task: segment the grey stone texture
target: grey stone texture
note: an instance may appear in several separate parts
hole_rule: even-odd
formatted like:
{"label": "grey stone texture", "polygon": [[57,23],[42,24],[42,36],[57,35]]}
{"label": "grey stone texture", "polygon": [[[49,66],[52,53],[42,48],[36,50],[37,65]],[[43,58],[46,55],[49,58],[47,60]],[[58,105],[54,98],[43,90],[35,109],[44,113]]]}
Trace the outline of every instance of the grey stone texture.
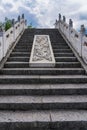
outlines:
{"label": "grey stone texture", "polygon": [[[0,71],[0,130],[87,130],[87,76],[81,64],[75,56],[75,54],[74,54],[69,46],[63,38],[57,29],[26,29],[23,34],[22,36],[14,48],[6,62],[3,67]],[[51,41],[56,63],[54,68],[41,68],[37,67],[33,68],[29,67],[29,62],[32,45],[34,37],[34,35],[49,35]]]}

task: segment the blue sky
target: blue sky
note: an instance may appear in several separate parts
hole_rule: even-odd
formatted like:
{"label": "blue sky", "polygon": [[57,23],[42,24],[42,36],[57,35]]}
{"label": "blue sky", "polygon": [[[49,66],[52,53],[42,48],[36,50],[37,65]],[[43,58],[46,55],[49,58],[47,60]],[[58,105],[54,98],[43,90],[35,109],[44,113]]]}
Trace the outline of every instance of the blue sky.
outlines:
{"label": "blue sky", "polygon": [[31,24],[35,27],[53,27],[54,25],[55,19],[58,19],[58,14],[61,13],[61,14],[66,16],[67,20],[67,23],[70,18],[74,21],[74,28],[79,28],[81,24],[84,24],[86,28],[87,26],[87,0],[0,0],[0,21],[3,21],[5,17],[7,17],[11,19],[16,18],[23,13],[25,14],[25,18],[27,19],[28,23],[33,23]]}

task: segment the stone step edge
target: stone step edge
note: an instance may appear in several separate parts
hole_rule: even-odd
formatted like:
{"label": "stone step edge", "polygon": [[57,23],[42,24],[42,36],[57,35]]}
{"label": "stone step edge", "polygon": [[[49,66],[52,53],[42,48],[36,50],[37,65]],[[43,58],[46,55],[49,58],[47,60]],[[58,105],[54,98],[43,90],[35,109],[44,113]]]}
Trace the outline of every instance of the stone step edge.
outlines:
{"label": "stone step edge", "polygon": [[31,70],[35,71],[33,70],[40,70],[38,71],[42,70],[41,71],[47,70],[51,71],[49,70],[54,71],[58,71],[56,70],[63,71],[73,71],[74,70],[79,71],[83,70],[84,72],[84,69],[82,68],[40,68],[36,67],[38,68],[3,68],[1,71],[5,70],[3,71],[8,70],[12,70],[10,71],[14,70],[12,71],[16,70],[20,71],[27,70],[27,71]]}
{"label": "stone step edge", "polygon": [[85,104],[87,108],[87,95],[48,95],[50,96],[43,95],[39,96],[41,95],[26,95],[28,96],[24,95],[26,96],[22,95],[11,95],[13,96],[9,95],[11,96],[0,96],[0,104],[8,104],[6,103],[10,104],[8,103],[13,104],[13,103],[15,104],[19,103],[20,104],[33,104],[31,103],[38,104],[57,104],[55,105],[63,103],[61,104],[73,104],[71,103],[76,104],[80,104],[78,103],[83,104],[83,108]]}
{"label": "stone step edge", "polygon": [[[78,124],[77,127],[78,128],[79,128],[80,124],[82,126],[86,126],[87,129],[87,111],[85,110],[70,110],[64,111],[66,110],[61,110],[55,111],[50,110],[46,111],[0,111],[0,125],[1,123],[3,127],[4,126],[7,124],[10,123],[11,126],[13,122],[13,124],[16,123],[20,123],[20,127],[22,123],[23,126],[24,122],[26,125],[27,123],[32,126],[32,124],[39,127],[39,124],[41,128],[41,124],[42,124],[48,123],[49,126],[49,123],[56,123],[54,125],[54,127],[58,127],[59,126],[59,122],[61,123],[66,122],[67,125],[67,122],[71,124],[74,123],[74,124]],[[72,125],[69,127],[73,127]],[[78,130],[80,129],[78,129],[76,129]],[[4,125],[3,124],[4,122]],[[45,126],[46,128],[46,125]]]}

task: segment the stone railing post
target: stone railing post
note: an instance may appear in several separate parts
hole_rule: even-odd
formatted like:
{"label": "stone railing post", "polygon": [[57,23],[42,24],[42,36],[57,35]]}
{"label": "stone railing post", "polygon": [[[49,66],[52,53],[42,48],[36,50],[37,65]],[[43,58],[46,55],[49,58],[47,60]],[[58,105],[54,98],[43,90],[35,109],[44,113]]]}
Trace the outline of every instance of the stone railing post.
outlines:
{"label": "stone railing post", "polygon": [[70,38],[71,32],[71,28],[73,28],[73,23],[72,19],[69,19],[69,40]]}
{"label": "stone railing post", "polygon": [[0,55],[0,61],[5,55],[5,47],[6,49],[5,40],[6,42],[5,37],[5,29],[3,25],[0,30],[0,49],[1,55],[0,53],[1,57]]}
{"label": "stone railing post", "polygon": [[23,24],[23,28],[24,30],[25,26],[24,14],[22,14]]}
{"label": "stone railing post", "polygon": [[69,28],[73,28],[73,23],[72,19],[69,19]]}
{"label": "stone railing post", "polygon": [[64,32],[64,26],[66,22],[66,18],[67,17],[63,16],[63,34]]}
{"label": "stone railing post", "polygon": [[82,56],[83,51],[82,53],[82,48],[83,44],[82,46],[83,40],[83,38],[85,34],[85,30],[86,30],[84,25],[81,25],[80,31],[81,43],[81,58]]}
{"label": "stone railing post", "polygon": [[61,25],[61,14],[59,12],[59,30],[61,27],[60,28]]}
{"label": "stone railing post", "polygon": [[66,20],[66,17],[64,15],[63,17],[63,21],[65,24]]}
{"label": "stone railing post", "polygon": [[20,14],[18,17],[18,22],[20,22]]}
{"label": "stone railing post", "polygon": [[55,28],[57,28],[58,24],[57,26],[58,23],[57,18],[54,25],[55,25]]}
{"label": "stone railing post", "polygon": [[12,19],[12,23],[13,29],[13,36],[14,42],[16,38],[15,33],[15,21],[16,20]]}
{"label": "stone railing post", "polygon": [[25,28],[27,28],[27,20],[25,20]]}
{"label": "stone railing post", "polygon": [[[19,14],[18,19],[19,25],[20,26],[21,26],[20,21],[21,19]],[[19,26],[19,33],[20,35],[21,29]]]}

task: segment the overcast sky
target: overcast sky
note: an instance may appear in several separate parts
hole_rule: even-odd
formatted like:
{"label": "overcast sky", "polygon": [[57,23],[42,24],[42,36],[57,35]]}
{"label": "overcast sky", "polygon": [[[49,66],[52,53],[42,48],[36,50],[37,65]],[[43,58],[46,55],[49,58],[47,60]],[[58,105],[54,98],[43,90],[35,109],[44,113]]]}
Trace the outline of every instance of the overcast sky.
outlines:
{"label": "overcast sky", "polygon": [[31,23],[36,27],[53,27],[53,25],[55,21],[55,19],[58,19],[58,14],[61,13],[63,17],[63,15],[65,15],[67,19],[67,23],[70,18],[74,21],[74,28],[79,28],[81,24],[84,24],[87,28],[87,0],[0,0],[0,21],[3,21],[5,17],[7,17],[11,19],[13,18],[17,18],[18,16],[19,15],[23,13],[25,14],[25,18],[27,19],[29,25],[29,23]]}

